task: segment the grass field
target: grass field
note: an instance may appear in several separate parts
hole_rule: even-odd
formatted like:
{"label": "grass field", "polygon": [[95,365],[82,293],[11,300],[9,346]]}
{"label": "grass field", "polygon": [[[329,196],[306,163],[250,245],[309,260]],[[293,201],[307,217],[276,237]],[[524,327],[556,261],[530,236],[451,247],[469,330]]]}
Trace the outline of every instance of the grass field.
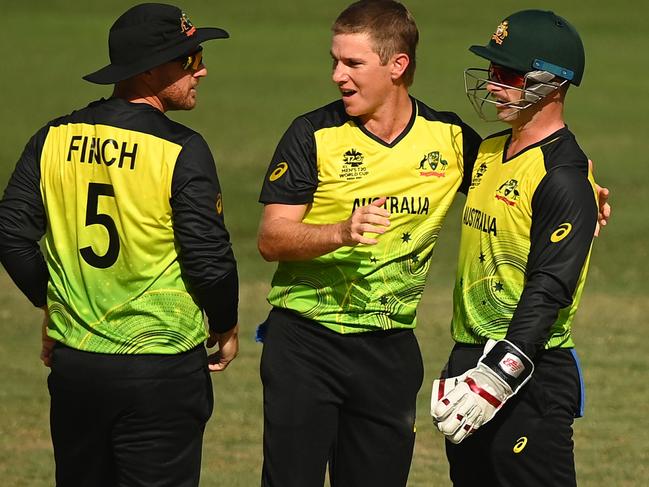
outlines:
{"label": "grass field", "polygon": [[[587,384],[587,416],[575,423],[577,473],[582,486],[644,486],[649,478],[649,434],[647,427],[648,326],[649,177],[646,108],[649,97],[649,65],[640,63],[649,49],[646,26],[649,4],[639,0],[603,1],[547,0],[541,4],[569,18],[581,32],[587,51],[587,66],[583,84],[568,95],[567,121],[586,152],[595,160],[597,180],[613,189],[614,220],[595,244],[589,279],[574,329]],[[203,486],[257,486],[261,462],[261,390],[258,375],[260,346],[253,342],[253,330],[269,310],[264,298],[274,268],[257,255],[255,237],[261,207],[256,202],[261,180],[277,141],[294,116],[333,100],[337,94],[330,80],[329,25],[347,2],[338,0],[216,1],[187,0],[181,4],[195,24],[221,26],[231,31],[232,39],[206,44],[205,57],[210,74],[200,87],[198,110],[170,115],[203,133],[215,155],[224,192],[226,217],[241,270],[241,355],[226,373],[214,377],[216,406],[205,436]],[[0,187],[4,185],[27,139],[46,121],[108,94],[110,89],[85,83],[79,77],[107,63],[107,28],[131,2],[84,2],[69,0],[3,2],[4,21],[0,40],[3,104],[0,135]],[[38,361],[40,312],[33,309],[1,270],[0,283],[0,483],[9,487],[53,485],[53,464],[48,425],[47,371]],[[419,24],[421,37],[414,95],[436,108],[455,111],[484,135],[501,127],[479,123],[463,93],[462,68],[481,65],[467,50],[468,44],[485,43],[503,15],[540,3],[509,0],[499,2],[406,0]],[[426,378],[420,396],[417,445],[409,485],[414,487],[449,486],[442,441],[428,422],[429,383],[443,364],[450,346],[451,287],[458,238],[460,199],[454,205],[441,236],[419,317],[418,334],[425,360]]]}

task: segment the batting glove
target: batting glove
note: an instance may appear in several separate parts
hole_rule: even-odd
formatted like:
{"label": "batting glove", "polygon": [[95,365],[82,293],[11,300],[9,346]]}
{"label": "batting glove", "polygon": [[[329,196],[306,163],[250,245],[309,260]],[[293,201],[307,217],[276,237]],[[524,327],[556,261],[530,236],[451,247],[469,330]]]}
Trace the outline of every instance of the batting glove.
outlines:
{"label": "batting glove", "polygon": [[[515,395],[530,378],[534,369],[533,363],[518,347],[506,340],[501,340],[494,343],[490,351],[487,346],[476,367],[457,377],[434,382],[431,403],[431,414],[437,427],[449,441],[457,444],[490,420],[508,399]],[[439,398],[434,405],[433,402],[435,397]]]}

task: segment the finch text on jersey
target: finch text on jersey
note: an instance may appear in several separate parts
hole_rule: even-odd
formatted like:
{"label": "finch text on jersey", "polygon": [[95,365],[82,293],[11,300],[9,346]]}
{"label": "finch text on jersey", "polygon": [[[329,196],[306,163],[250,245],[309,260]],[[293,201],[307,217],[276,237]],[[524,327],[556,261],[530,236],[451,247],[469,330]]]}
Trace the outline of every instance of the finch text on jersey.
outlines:
{"label": "finch text on jersey", "polygon": [[477,209],[467,206],[464,208],[463,223],[468,226],[489,234],[490,233],[497,237],[496,218],[489,215]]}
{"label": "finch text on jersey", "polygon": [[[406,196],[400,197],[388,196],[385,203],[381,206],[391,213],[418,214],[429,214],[430,206],[429,198],[420,196]],[[376,197],[371,197],[369,198],[355,198],[353,205],[352,214],[357,208],[368,205],[380,198]]]}
{"label": "finch text on jersey", "polygon": [[79,152],[78,157],[78,162],[83,163],[95,163],[110,166],[117,162],[117,167],[122,168],[126,159],[130,161],[129,167],[133,171],[135,167],[138,144],[133,142],[130,148],[126,141],[120,143],[117,140],[108,138],[103,140],[99,138],[79,135],[73,135],[70,140],[67,158],[68,163],[72,160],[73,152]]}

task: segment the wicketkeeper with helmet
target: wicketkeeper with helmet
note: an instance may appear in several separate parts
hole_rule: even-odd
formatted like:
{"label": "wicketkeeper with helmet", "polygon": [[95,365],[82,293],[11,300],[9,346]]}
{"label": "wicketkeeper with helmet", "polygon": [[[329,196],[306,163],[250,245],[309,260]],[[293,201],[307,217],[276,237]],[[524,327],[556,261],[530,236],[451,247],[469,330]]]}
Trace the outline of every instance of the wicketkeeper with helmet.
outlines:
{"label": "wicketkeeper with helmet", "polygon": [[573,319],[582,294],[598,212],[595,185],[589,173],[588,161],[564,121],[563,109],[569,85],[580,85],[584,70],[584,49],[577,31],[569,22],[550,11],[524,10],[503,19],[486,46],[472,46],[469,50],[490,62],[488,69],[469,69],[465,71],[466,93],[482,118],[500,120],[510,125],[509,129],[486,138],[480,146],[463,215],[461,246],[454,295],[454,311],[451,327],[455,343],[442,379],[434,381],[430,412],[439,430],[445,435],[451,477],[455,486],[576,486],[573,451],[572,426],[574,418],[582,415],[584,398],[582,379],[571,333]]}

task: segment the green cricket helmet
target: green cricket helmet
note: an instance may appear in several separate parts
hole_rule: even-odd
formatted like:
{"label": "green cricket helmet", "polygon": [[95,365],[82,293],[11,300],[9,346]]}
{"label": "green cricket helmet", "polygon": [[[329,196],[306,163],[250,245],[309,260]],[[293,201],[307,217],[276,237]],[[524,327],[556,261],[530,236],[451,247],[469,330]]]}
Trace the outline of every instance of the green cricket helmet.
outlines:
{"label": "green cricket helmet", "polygon": [[[534,104],[566,83],[570,83],[577,86],[581,83],[585,64],[585,58],[583,44],[577,31],[568,21],[551,11],[533,10],[525,10],[510,15],[500,23],[486,46],[472,45],[469,50],[495,65],[519,73],[524,81],[520,87],[496,81],[485,69],[472,68],[465,70],[465,90],[472,104],[481,117],[488,120],[483,111],[485,104],[495,104],[486,88],[487,84],[495,84],[510,89],[517,89],[523,93],[521,102],[510,104],[514,108],[522,110]],[[475,83],[471,87],[471,79]]]}
{"label": "green cricket helmet", "polygon": [[496,64],[524,73],[537,70],[542,70],[569,81],[573,85],[580,85],[584,71],[585,61],[584,47],[580,37],[575,28],[568,21],[551,11],[533,10],[525,10],[513,14],[502,21],[486,46],[473,45],[468,50]]}

